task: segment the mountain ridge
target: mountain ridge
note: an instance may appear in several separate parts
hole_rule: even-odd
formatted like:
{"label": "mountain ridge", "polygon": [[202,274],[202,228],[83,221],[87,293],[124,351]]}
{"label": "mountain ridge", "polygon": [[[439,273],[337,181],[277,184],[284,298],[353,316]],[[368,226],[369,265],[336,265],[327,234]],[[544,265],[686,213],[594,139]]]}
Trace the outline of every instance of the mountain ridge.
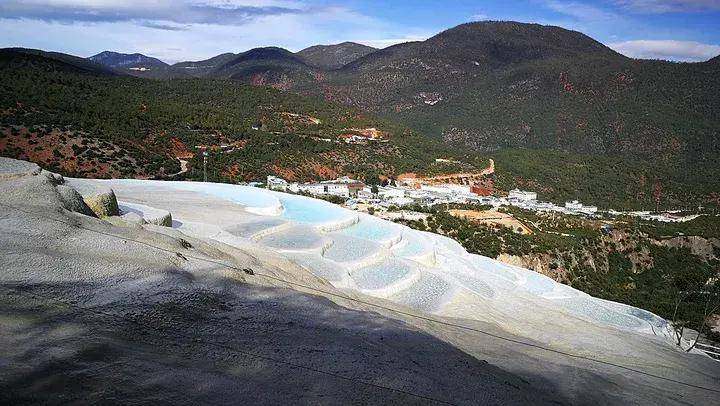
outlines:
{"label": "mountain ridge", "polygon": [[113,76],[123,74],[115,70],[104,65],[99,64],[84,58],[58,52],[46,51],[35,49],[14,47],[16,48],[0,48],[0,54],[5,59],[22,59],[18,57],[35,59],[37,62],[46,63],[50,61],[56,65],[55,68],[66,69],[72,70],[88,74],[108,75]]}
{"label": "mountain ridge", "polygon": [[169,67],[170,65],[154,57],[149,57],[140,53],[135,53],[129,54],[112,51],[104,51],[87,58],[92,61],[98,63],[115,68],[127,68],[139,66],[154,66]]}
{"label": "mountain ridge", "polygon": [[316,45],[308,47],[296,53],[299,56],[309,65],[318,68],[331,70],[340,68],[362,57],[378,50],[377,48],[349,41],[336,44],[324,45]]}
{"label": "mountain ridge", "polygon": [[[697,64],[626,58],[582,33],[557,27],[507,22],[487,22],[462,25],[442,32],[427,40],[399,44],[367,54],[337,70],[320,69],[304,62],[298,54],[278,47],[257,48],[238,54],[226,53],[204,61],[178,63],[167,70],[167,77],[184,78],[234,79],[254,85],[267,86],[321,98],[359,110],[425,136],[428,140],[459,146],[477,157],[506,157],[505,172],[514,174],[501,180],[505,188],[520,187],[543,190],[555,199],[570,198],[567,179],[575,179],[570,168],[577,164],[593,168],[582,180],[596,182],[589,176],[612,176],[612,171],[595,165],[614,165],[620,173],[632,168],[619,183],[642,185],[636,200],[649,201],[654,183],[678,190],[684,184],[710,201],[716,201],[720,168],[715,164],[720,157],[720,125],[714,115],[720,108],[720,56]],[[611,201],[633,191],[624,187]],[[665,182],[660,174],[675,174]],[[676,193],[673,201],[680,202],[681,195]],[[520,162],[509,164],[516,157]]]}

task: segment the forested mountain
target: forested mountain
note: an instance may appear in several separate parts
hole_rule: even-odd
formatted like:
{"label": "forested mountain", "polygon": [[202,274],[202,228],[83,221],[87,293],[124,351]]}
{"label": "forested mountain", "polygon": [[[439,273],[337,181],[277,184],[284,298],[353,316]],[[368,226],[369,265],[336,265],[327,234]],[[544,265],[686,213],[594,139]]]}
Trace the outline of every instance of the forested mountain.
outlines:
{"label": "forested mountain", "polygon": [[[479,167],[493,157],[499,169],[496,184],[504,189],[521,187],[539,191],[541,198],[556,200],[579,198],[603,207],[626,208],[691,207],[697,204],[720,204],[720,119],[720,58],[701,63],[679,63],[630,59],[583,34],[557,27],[509,22],[477,22],[454,27],[425,41],[406,43],[371,52],[337,69],[323,67],[344,62],[334,58],[343,47],[358,48],[351,44],[313,47],[297,53],[274,47],[253,49],[239,54],[225,53],[204,61],[179,63],[162,70],[149,71],[157,77],[217,79],[204,81],[132,82],[127,77],[112,83],[132,83],[131,91],[173,104],[183,91],[195,96],[191,104],[210,114],[202,99],[217,109],[211,117],[225,117],[233,112],[234,97],[216,91],[224,85],[236,90],[228,79],[285,90],[287,99],[300,100],[293,91],[351,107],[342,114],[380,121],[424,138],[410,137],[412,146],[402,159],[380,159],[382,165],[357,165],[356,157],[335,155],[333,171],[303,171],[290,177],[309,178],[340,173],[354,164],[353,173],[375,172],[393,177],[400,169],[425,170],[432,159],[463,148],[463,165]],[[90,74],[119,74],[82,58],[24,50],[57,61],[65,61]],[[209,134],[223,127],[219,118],[210,125],[201,125]],[[176,118],[165,118],[172,128],[181,128]],[[242,172],[244,179],[270,170]],[[42,93],[46,90],[34,87],[27,92]],[[50,93],[42,103],[52,103]],[[54,69],[65,70],[60,63]],[[61,80],[58,72],[52,80]],[[88,115],[93,106],[85,106]]]}
{"label": "forested mountain", "polygon": [[[713,202],[712,192],[720,189],[720,170],[716,164],[720,158],[720,65],[717,58],[700,64],[628,59],[581,33],[555,27],[508,22],[479,22],[465,24],[443,32],[425,41],[401,44],[371,53],[335,71],[328,71],[309,80],[307,75],[284,79],[283,87],[315,94],[396,120],[427,136],[466,145],[479,152],[487,153],[509,148],[551,152],[521,154],[526,161],[511,164],[516,167],[541,167],[546,175],[539,178],[537,171],[518,171],[512,183],[556,193],[566,175],[573,172],[568,162],[584,162],[571,156],[577,154],[606,158],[620,164],[616,169],[600,168],[587,176],[614,176],[624,172],[622,162],[653,168],[646,171],[634,172],[629,182],[641,185],[666,184],[671,179],[647,175],[667,173],[677,185],[703,185]],[[556,161],[557,154],[570,154],[567,159]],[[653,192],[645,190],[641,193],[648,198]]]}
{"label": "forested mountain", "polygon": [[720,108],[720,69],[712,62],[695,64],[634,60],[623,56],[582,34],[560,28],[528,24],[483,22],[461,25],[422,42],[403,44],[370,54],[346,66],[321,84],[327,97],[373,111],[395,116],[425,133],[439,135],[449,141],[462,142],[478,150],[492,150],[504,147],[541,148],[583,153],[622,154],[643,159],[661,159],[670,164],[675,160],[709,163],[720,154],[718,139],[720,124],[713,116]]}
{"label": "forested mountain", "polygon": [[720,108],[720,65],[717,58],[704,63],[679,63],[630,59],[583,34],[557,27],[509,22],[475,22],[461,25],[443,32],[425,41],[401,44],[369,53],[335,70],[323,66],[337,67],[328,56],[341,47],[312,47],[296,54],[279,48],[259,48],[231,57],[223,57],[224,63],[202,73],[206,77],[229,78],[317,95],[399,121],[426,135],[466,145],[478,151],[493,151],[504,148],[541,149],[571,153],[594,154],[661,163],[683,173],[710,176],[720,153],[720,122],[715,117]]}
{"label": "forested mountain", "polygon": [[300,57],[309,65],[323,69],[337,69],[377,50],[376,48],[352,42],[343,42],[343,43],[331,45],[317,45],[306,48],[296,53]]}
{"label": "forested mountain", "polygon": [[108,67],[122,73],[141,77],[156,78],[165,78],[171,76],[169,71],[170,65],[156,58],[146,56],[138,53],[128,54],[109,51],[105,51],[87,58],[88,60]]}
{"label": "forested mountain", "polygon": [[296,81],[310,81],[315,79],[315,69],[307,65],[301,58],[287,50],[275,47],[267,47],[265,48],[257,48],[238,54],[213,70],[211,76],[215,78],[226,78],[246,81],[255,85],[267,85],[282,89],[290,89]]}
{"label": "forested mountain", "polygon": [[[0,155],[30,160],[67,175],[94,177],[164,177],[181,171],[179,159],[190,161],[187,177],[202,180],[202,162],[195,155],[201,150],[211,151],[209,179],[217,181],[236,181],[261,179],[270,174],[279,174],[289,179],[310,180],[349,174],[361,178],[377,181],[379,175],[422,170],[433,164],[436,156],[460,156],[458,151],[409,133],[402,127],[320,99],[258,86],[252,86],[233,80],[188,79],[154,80],[118,75],[86,60],[43,55],[39,52],[0,50],[0,75],[5,78],[0,89]],[[358,128],[379,128],[386,140],[374,144],[354,145],[339,142],[338,136]],[[243,64],[246,58],[256,58],[263,55],[245,54],[226,64],[229,70]],[[96,72],[87,67],[99,67]]]}
{"label": "forested mountain", "polygon": [[7,64],[11,61],[23,60],[24,65],[29,68],[62,72],[70,72],[87,74],[92,75],[106,75],[113,76],[120,75],[120,73],[103,65],[88,60],[84,58],[56,52],[49,52],[40,50],[23,48],[6,48],[0,50],[0,61]]}
{"label": "forested mountain", "polygon": [[200,61],[186,61],[177,63],[171,66],[171,69],[173,76],[180,77],[187,76],[200,77],[204,77],[213,71],[223,66],[232,59],[236,57],[237,55],[233,53],[224,53],[208,59]]}
{"label": "forested mountain", "polygon": [[149,57],[138,53],[130,54],[121,53],[109,51],[104,51],[88,58],[90,60],[97,63],[115,68],[147,67],[147,68],[156,67],[168,67],[169,65],[156,58]]}

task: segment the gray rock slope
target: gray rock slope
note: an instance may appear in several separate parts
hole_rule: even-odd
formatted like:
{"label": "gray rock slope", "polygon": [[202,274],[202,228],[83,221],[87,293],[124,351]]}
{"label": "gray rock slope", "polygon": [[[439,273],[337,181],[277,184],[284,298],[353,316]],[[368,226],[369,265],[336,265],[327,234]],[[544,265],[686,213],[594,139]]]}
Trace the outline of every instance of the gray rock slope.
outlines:
{"label": "gray rock slope", "polygon": [[[376,299],[359,297],[364,303],[338,298],[332,287],[277,255],[250,247],[243,251],[209,241],[193,239],[170,228],[151,225],[121,227],[89,215],[77,194],[61,190],[59,177],[25,168],[19,175],[0,178],[0,352],[0,404],[77,404],[100,403],[174,404],[434,404],[440,401],[456,404],[717,404],[718,393],[622,370],[612,366],[572,358],[479,333],[425,321]],[[633,367],[719,391],[720,367],[703,358],[658,348],[656,353],[646,350],[647,363]],[[472,327],[517,341],[528,341],[477,322]],[[261,277],[265,273],[309,289]],[[320,289],[328,293],[311,295],[310,289]]]}

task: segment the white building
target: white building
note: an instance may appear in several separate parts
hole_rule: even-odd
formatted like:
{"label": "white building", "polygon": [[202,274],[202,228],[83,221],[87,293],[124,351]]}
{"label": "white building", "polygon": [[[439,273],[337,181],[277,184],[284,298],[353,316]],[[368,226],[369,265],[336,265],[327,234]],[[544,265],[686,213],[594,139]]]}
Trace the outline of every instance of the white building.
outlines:
{"label": "white building", "polygon": [[309,183],[307,184],[300,184],[299,186],[299,190],[305,192],[312,194],[318,195],[325,194],[326,192],[326,185],[319,183]]}
{"label": "white building", "polygon": [[388,199],[387,198],[386,202],[391,205],[399,206],[400,207],[412,204],[415,202],[413,199],[406,197],[396,197]]}
{"label": "white building", "polygon": [[303,192],[315,195],[332,195],[349,198],[364,188],[365,185],[361,182],[352,179],[348,177],[343,177],[336,180],[310,183],[298,183],[296,182],[290,183],[283,179],[275,176],[267,176],[267,188],[273,190],[287,191],[295,193]]}
{"label": "white building", "polygon": [[590,215],[597,213],[598,209],[596,206],[586,206],[574,199],[573,201],[565,203],[565,209],[570,211],[583,214]]}
{"label": "white building", "polygon": [[350,190],[347,183],[324,183],[325,189],[325,194],[334,195],[344,197],[350,197]]}
{"label": "white building", "polygon": [[528,201],[537,200],[537,193],[535,192],[519,190],[520,189],[514,189],[509,192],[508,199],[513,199],[521,201]]}
{"label": "white building", "polygon": [[420,190],[426,192],[445,195],[455,195],[459,194],[464,195],[470,195],[470,186],[468,185],[449,184],[431,185],[426,185],[424,184],[420,186]]}
{"label": "white building", "polygon": [[582,203],[576,200],[574,200],[570,202],[565,202],[565,203],[564,207],[569,210],[576,211],[580,211],[583,207]]}
{"label": "white building", "polygon": [[400,188],[394,187],[378,187],[378,195],[385,200],[393,198],[405,198],[405,190]]}
{"label": "white building", "polygon": [[357,197],[361,199],[373,199],[375,196],[371,188],[366,186],[357,192]]}
{"label": "white building", "polygon": [[271,190],[276,190],[287,191],[289,185],[287,181],[281,178],[273,176],[267,176],[267,182],[266,180],[267,188]]}

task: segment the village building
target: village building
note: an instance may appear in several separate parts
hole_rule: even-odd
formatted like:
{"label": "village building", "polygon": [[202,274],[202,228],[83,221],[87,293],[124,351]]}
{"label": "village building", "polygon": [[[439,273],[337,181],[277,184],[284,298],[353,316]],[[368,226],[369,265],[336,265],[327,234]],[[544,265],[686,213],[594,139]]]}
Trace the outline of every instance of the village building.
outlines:
{"label": "village building", "polygon": [[289,187],[289,185],[287,181],[281,178],[273,176],[268,176],[266,180],[266,184],[268,189],[272,190],[287,191]]}
{"label": "village building", "polygon": [[513,199],[521,201],[528,201],[537,200],[537,193],[535,192],[525,191],[517,189],[514,189],[509,192],[508,199]]}
{"label": "village building", "polygon": [[319,182],[305,183],[298,183],[296,182],[290,183],[281,178],[273,176],[267,176],[267,188],[272,190],[287,191],[295,193],[303,192],[314,195],[331,195],[349,198],[355,195],[366,186],[363,183],[348,177],[343,177],[335,180]]}

